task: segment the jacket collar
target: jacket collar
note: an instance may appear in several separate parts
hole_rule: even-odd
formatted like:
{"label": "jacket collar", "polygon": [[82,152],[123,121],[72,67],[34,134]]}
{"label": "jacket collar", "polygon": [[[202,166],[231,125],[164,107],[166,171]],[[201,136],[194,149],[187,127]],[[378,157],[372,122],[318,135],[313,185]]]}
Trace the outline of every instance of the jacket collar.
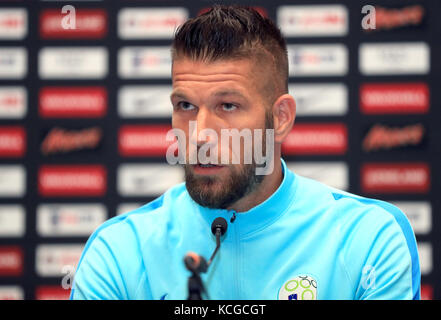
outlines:
{"label": "jacket collar", "polygon": [[[238,212],[236,213],[232,210],[220,209],[211,209],[201,206],[192,200],[187,191],[187,196],[191,202],[195,211],[210,227],[215,218],[220,217],[225,218],[228,224],[227,234],[224,240],[231,239],[232,233],[230,229],[234,228],[236,234],[240,237],[244,237],[267,227],[279,218],[289,207],[293,201],[295,194],[297,183],[294,173],[287,169],[285,161],[281,159],[283,179],[276,191],[268,198],[258,205],[245,212]],[[231,223],[230,220],[235,213],[237,218]]]}

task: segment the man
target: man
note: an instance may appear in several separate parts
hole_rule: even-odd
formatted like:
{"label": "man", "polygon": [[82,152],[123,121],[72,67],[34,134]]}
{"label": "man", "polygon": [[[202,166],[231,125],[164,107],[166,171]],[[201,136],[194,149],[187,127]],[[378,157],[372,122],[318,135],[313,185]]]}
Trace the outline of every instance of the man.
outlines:
{"label": "man", "polygon": [[[207,13],[186,22],[177,31],[172,48],[173,111],[172,128],[186,133],[185,141],[180,141],[180,147],[187,146],[180,160],[184,158],[185,182],[170,189],[157,199],[136,210],[109,220],[99,227],[88,240],[78,266],[71,295],[72,299],[186,299],[188,295],[187,280],[190,274],[182,261],[190,250],[208,258],[217,243],[211,232],[212,221],[219,216],[228,220],[228,227],[219,252],[202,278],[208,297],[216,299],[420,299],[420,273],[415,237],[404,213],[388,203],[356,196],[299,176],[288,170],[281,156],[281,144],[292,128],[295,117],[295,101],[287,92],[288,72],[286,44],[276,26],[253,10],[241,7],[217,6]],[[239,156],[231,145],[223,146],[216,137],[231,129],[257,131],[254,139],[262,144],[253,144],[253,155],[259,146],[269,157],[245,162],[247,143],[241,143]],[[193,164],[190,159],[208,144],[204,154],[211,160],[207,162],[198,157]],[[257,174],[258,168],[266,167],[264,174]],[[226,154],[227,162],[218,160]]]}

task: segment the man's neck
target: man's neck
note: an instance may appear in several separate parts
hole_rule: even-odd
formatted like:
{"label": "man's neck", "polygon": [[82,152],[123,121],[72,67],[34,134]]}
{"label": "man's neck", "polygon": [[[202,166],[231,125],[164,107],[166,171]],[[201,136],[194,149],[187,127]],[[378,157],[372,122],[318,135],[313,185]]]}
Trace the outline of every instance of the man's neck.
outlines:
{"label": "man's neck", "polygon": [[266,176],[257,188],[257,189],[252,192],[239,200],[226,209],[230,210],[234,210],[237,212],[245,212],[249,210],[263,202],[271,196],[278,188],[282,182],[283,178],[282,167],[280,157],[275,157],[274,162],[274,169],[272,173]]}

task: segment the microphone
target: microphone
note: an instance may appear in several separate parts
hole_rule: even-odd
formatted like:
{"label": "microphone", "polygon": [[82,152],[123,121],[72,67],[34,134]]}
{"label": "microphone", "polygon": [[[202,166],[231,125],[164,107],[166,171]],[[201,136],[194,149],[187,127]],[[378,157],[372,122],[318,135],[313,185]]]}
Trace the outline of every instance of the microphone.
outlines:
{"label": "microphone", "polygon": [[221,217],[217,217],[213,222],[211,226],[211,230],[213,234],[216,238],[216,247],[213,253],[208,262],[201,256],[193,252],[188,252],[184,259],[184,262],[188,270],[195,272],[201,273],[205,273],[207,271],[220,247],[221,242],[220,237],[226,233],[227,227],[228,225],[225,219]]}
{"label": "microphone", "polygon": [[211,226],[211,230],[212,232],[216,237],[216,247],[213,253],[208,262],[208,266],[210,265],[220,247],[220,237],[226,233],[227,227],[228,225],[225,219],[221,217],[217,217],[213,222]]}

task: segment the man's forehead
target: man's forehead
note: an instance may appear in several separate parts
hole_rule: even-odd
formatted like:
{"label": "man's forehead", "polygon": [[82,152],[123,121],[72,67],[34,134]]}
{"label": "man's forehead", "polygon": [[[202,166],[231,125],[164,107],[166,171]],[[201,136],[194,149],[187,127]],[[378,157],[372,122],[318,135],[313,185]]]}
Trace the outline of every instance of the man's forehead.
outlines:
{"label": "man's forehead", "polygon": [[228,81],[237,83],[244,87],[255,88],[257,85],[256,80],[261,79],[254,60],[252,59],[243,58],[237,59],[221,59],[213,61],[207,61],[195,60],[188,58],[180,58],[173,61],[172,68],[172,82],[174,88],[184,82],[191,83],[192,81],[197,82],[204,82],[208,84],[218,82]]}
{"label": "man's forehead", "polygon": [[172,77],[174,78],[178,76],[189,75],[209,76],[214,75],[227,75],[248,76],[255,71],[256,67],[254,60],[246,58],[224,59],[219,59],[212,61],[194,60],[190,58],[178,58],[173,61],[172,66]]}

